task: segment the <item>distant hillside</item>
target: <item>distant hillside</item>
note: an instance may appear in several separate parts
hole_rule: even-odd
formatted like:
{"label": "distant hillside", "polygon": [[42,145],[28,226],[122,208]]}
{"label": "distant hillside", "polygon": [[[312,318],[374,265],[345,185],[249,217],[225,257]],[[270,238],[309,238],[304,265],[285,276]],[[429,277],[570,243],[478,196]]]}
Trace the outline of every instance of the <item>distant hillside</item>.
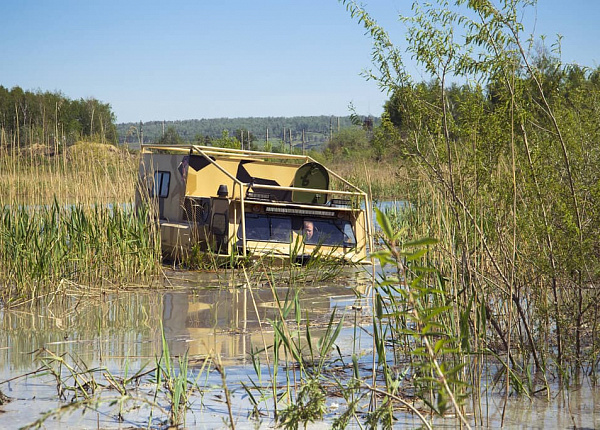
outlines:
{"label": "distant hillside", "polygon": [[[262,117],[198,119],[175,121],[153,121],[142,123],[126,123],[116,124],[120,143],[126,143],[132,147],[139,147],[141,135],[144,143],[153,143],[158,141],[167,130],[172,126],[185,142],[198,142],[202,143],[209,139],[219,138],[225,129],[231,136],[240,136],[240,131],[244,130],[245,136],[249,132],[253,141],[260,145],[266,141],[267,129],[269,141],[275,144],[281,144],[285,131],[285,142],[289,145],[290,133],[293,146],[302,145],[303,135],[306,149],[314,149],[322,147],[328,140],[331,134],[343,128],[351,127],[352,123],[350,116],[341,117],[327,116],[299,116],[297,117]],[[378,118],[371,118],[372,122],[378,122]]]}

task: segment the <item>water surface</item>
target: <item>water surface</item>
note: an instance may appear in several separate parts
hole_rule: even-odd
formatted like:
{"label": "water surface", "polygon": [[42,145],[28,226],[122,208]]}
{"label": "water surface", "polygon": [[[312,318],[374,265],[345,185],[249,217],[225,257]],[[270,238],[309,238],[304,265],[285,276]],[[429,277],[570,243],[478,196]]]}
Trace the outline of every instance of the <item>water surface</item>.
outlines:
{"label": "water surface", "polygon": [[[52,374],[36,372],[42,364],[40,358],[52,353],[80,369],[101,369],[93,372],[94,378],[106,386],[106,374],[121,377],[153,369],[163,351],[162,332],[172,356],[189,355],[190,379],[196,380],[202,391],[193,393],[190,410],[186,413],[186,426],[190,428],[222,428],[228,416],[221,375],[212,368],[209,372],[203,367],[207,360],[220,360],[225,371],[227,385],[231,392],[236,428],[274,427],[272,412],[264,405],[264,415],[258,422],[248,418],[253,406],[240,384],[259,380],[252,362],[252,354],[273,344],[274,331],[270,321],[279,317],[278,299],[283,302],[289,289],[289,276],[296,277],[303,323],[309,321],[315,344],[324,331],[334,308],[338,318],[343,316],[346,324],[337,341],[338,348],[348,364],[352,353],[360,354],[362,367],[368,372],[373,355],[369,326],[370,316],[371,275],[367,269],[349,269],[334,279],[318,283],[301,271],[255,281],[239,272],[206,273],[171,271],[162,286],[136,286],[116,291],[65,285],[61,294],[41,305],[0,311],[3,329],[0,333],[0,390],[13,401],[0,406],[0,428],[16,428],[30,424],[47,412],[69,404],[74,395],[68,392],[61,401],[57,389],[57,380]],[[561,391],[556,386],[550,400],[542,394],[530,400],[522,397],[509,397],[503,422],[506,428],[600,428],[600,391],[584,379],[582,383]],[[146,427],[161,428],[165,426],[165,417],[155,408],[141,402],[126,403],[122,423],[118,418],[118,407],[108,402],[120,397],[115,390],[104,390],[101,397],[104,401],[92,409],[77,409],[74,413],[63,412],[45,422],[44,428],[121,428]],[[482,396],[480,406],[483,422],[472,423],[480,428],[498,428],[502,421],[503,398],[497,390],[490,390]],[[129,394],[135,397],[151,399],[166,409],[169,405],[165,398],[156,398],[156,387],[148,374]],[[340,398],[328,398],[325,423],[329,423],[344,410]],[[411,414],[397,413],[397,428],[416,428],[421,424]],[[265,355],[258,352],[263,383],[273,377]],[[435,420],[436,428],[458,428],[457,420],[448,418]],[[279,384],[286,385],[285,372],[280,371],[276,379]],[[340,375],[348,374],[340,362]],[[312,428],[322,428],[322,422]]]}

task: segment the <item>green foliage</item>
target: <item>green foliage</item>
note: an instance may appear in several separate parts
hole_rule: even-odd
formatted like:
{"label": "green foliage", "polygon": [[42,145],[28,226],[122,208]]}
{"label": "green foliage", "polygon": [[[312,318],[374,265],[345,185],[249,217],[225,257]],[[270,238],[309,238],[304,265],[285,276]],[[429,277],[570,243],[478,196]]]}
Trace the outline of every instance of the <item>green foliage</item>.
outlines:
{"label": "green foliage", "polygon": [[321,419],[326,410],[325,399],[326,401],[325,393],[320,383],[317,379],[310,379],[304,382],[299,392],[298,397],[294,403],[289,405],[288,407],[281,411],[279,418],[279,425],[286,429],[298,429],[300,423],[302,423],[305,429],[308,423]]}
{"label": "green foliage", "polygon": [[350,153],[354,154],[366,151],[369,147],[369,143],[366,129],[356,127],[346,128],[334,134],[327,144],[326,149],[334,156],[348,156]]}
{"label": "green foliage", "polygon": [[239,140],[235,137],[229,136],[229,132],[226,130],[222,130],[221,137],[217,139],[213,139],[211,142],[213,146],[236,149],[241,149],[241,144]]}
{"label": "green foliage", "polygon": [[10,90],[0,85],[0,129],[4,130],[2,137],[6,143],[18,146],[29,146],[35,144],[44,144],[60,149],[79,140],[94,140],[104,143],[117,144],[117,131],[115,123],[116,119],[110,104],[101,102],[93,98],[75,100],[71,100],[59,92],[38,92],[25,91],[19,87],[14,87]]}
{"label": "green foliage", "polygon": [[[462,335],[461,349],[474,351],[491,346],[485,335],[495,338],[498,345],[514,347],[505,363],[524,378],[530,359],[537,370],[546,371],[550,362],[561,368],[586,369],[596,361],[597,335],[583,328],[595,325],[599,295],[592,286],[600,284],[598,169],[600,153],[599,71],[562,63],[560,56],[560,38],[550,49],[525,33],[521,20],[534,1],[438,1],[429,2],[414,1],[412,10],[399,18],[408,26],[406,48],[420,67],[426,82],[415,83],[406,72],[397,47],[364,9],[352,1],[342,1],[373,40],[374,71],[367,75],[391,94],[378,136],[391,136],[397,150],[418,186],[409,189],[416,216],[408,216],[409,229],[426,233],[433,228],[441,239],[440,266],[452,269],[447,288],[454,291],[457,310],[449,324],[467,334],[473,327],[487,331],[479,337]],[[381,144],[381,137],[371,141]]]}
{"label": "green foliage", "polygon": [[385,398],[380,406],[367,414],[365,422],[367,428],[371,430],[380,428],[387,429],[393,429],[395,419],[393,413],[393,404],[390,398]]}
{"label": "green foliage", "polygon": [[147,222],[148,213],[142,210],[137,213],[115,204],[111,207],[97,206],[89,209],[79,205],[64,208],[55,201],[52,205],[38,208],[11,206],[0,207],[0,281],[4,286],[1,296],[5,304],[38,297],[54,291],[64,282],[100,283],[107,279],[116,284],[131,281],[134,277],[153,276],[159,268],[159,256],[158,243],[152,224]]}
{"label": "green foliage", "polygon": [[[316,331],[309,317],[309,312],[302,308],[300,302],[301,289],[294,281],[287,289],[283,298],[274,286],[274,279],[270,278],[269,283],[273,296],[275,316],[267,322],[273,327],[273,343],[260,351],[251,351],[251,358],[259,383],[250,380],[252,386],[243,384],[245,391],[249,394],[256,413],[259,401],[274,399],[275,416],[280,426],[290,429],[297,429],[301,423],[305,427],[310,422],[321,420],[326,410],[327,391],[326,386],[328,368],[332,360],[330,356],[336,349],[336,343],[344,323],[344,318],[339,318],[334,309],[324,330]],[[264,387],[260,384],[262,373],[260,359],[260,353],[267,353],[266,362],[273,367],[269,371],[271,385]],[[279,375],[282,371],[286,384],[281,387]],[[284,409],[279,409],[279,403],[286,401]],[[254,396],[253,391],[258,391],[260,396]]]}
{"label": "green foliage", "polygon": [[396,156],[402,156],[407,155],[402,152],[402,145],[401,136],[397,127],[395,127],[387,111],[382,114],[381,126],[374,128],[371,144],[374,157],[376,161],[381,161],[385,159],[392,159]]}
{"label": "green foliage", "polygon": [[[301,149],[304,141],[305,150],[313,149],[322,150],[333,133],[352,126],[353,122],[350,116],[337,117],[325,116],[299,116],[295,117],[264,117],[200,119],[176,121],[149,121],[142,124],[138,123],[126,123],[116,124],[120,142],[136,147],[140,142],[139,128],[143,128],[144,143],[155,143],[160,139],[166,127],[173,127],[185,142],[196,142],[202,145],[212,145],[212,141],[221,138],[224,130],[241,142],[241,132],[244,131],[244,147],[248,149],[248,132],[250,136],[250,147],[261,149],[267,142],[267,129],[270,147],[282,145],[289,151],[289,139],[291,131],[292,147]],[[378,125],[378,118],[367,117],[365,121]]]}
{"label": "green foliage", "polygon": [[181,137],[178,133],[173,126],[169,126],[165,133],[160,138],[157,143],[167,145],[179,145],[185,143]]}
{"label": "green foliage", "polygon": [[[161,356],[156,360],[155,379],[157,387],[163,386],[170,405],[169,410],[169,424],[176,427],[185,424],[185,414],[189,406],[189,397],[196,384],[188,379],[190,375],[188,369],[189,362],[187,352],[178,358],[177,365],[174,363],[169,351],[168,343],[165,336],[164,329],[161,321],[161,331],[162,347]],[[198,376],[203,372],[199,372]]]}
{"label": "green foliage", "polygon": [[[386,342],[391,342],[397,352],[409,349],[414,358],[406,372],[414,375],[413,381],[416,394],[435,413],[442,417],[451,407],[464,423],[468,423],[462,413],[461,406],[468,393],[467,385],[459,371],[464,367],[464,356],[457,354],[460,350],[460,333],[453,332],[451,323],[452,307],[447,305],[452,299],[447,295],[444,279],[435,268],[428,266],[426,257],[430,247],[438,243],[436,239],[426,238],[410,241],[400,240],[404,232],[395,230],[386,214],[375,208],[377,220],[383,231],[383,249],[373,254],[379,261],[382,268],[381,277],[376,290],[373,329],[379,367],[384,376],[387,392],[395,395],[398,391],[404,375],[397,375],[387,360]],[[389,410],[390,398],[370,418],[384,421],[384,426],[391,427],[393,418]]]}

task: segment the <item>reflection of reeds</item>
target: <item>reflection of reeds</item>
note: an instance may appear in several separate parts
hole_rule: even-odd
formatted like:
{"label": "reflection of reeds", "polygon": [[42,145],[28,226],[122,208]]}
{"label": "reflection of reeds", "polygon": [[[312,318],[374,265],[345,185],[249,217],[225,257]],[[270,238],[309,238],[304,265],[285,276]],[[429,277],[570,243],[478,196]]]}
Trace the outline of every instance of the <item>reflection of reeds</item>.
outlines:
{"label": "reflection of reeds", "polygon": [[[43,306],[23,307],[1,313],[0,323],[4,329],[0,331],[0,345],[11,345],[3,353],[4,365],[8,362],[15,371],[26,370],[31,363],[22,353],[34,351],[44,344],[58,355],[66,353],[79,355],[88,362],[116,361],[128,357],[140,359],[153,356],[160,347],[160,343],[155,335],[162,312],[161,296],[146,292],[108,293],[102,287],[87,287],[64,281],[59,285],[53,299],[45,301]],[[153,342],[139,344],[136,340],[140,337],[153,340]]]}
{"label": "reflection of reeds", "polygon": [[[130,376],[127,361],[119,376],[102,366],[90,368],[82,359],[69,354],[59,355],[45,348],[38,350],[35,355],[42,364],[37,370],[13,379],[32,376],[41,377],[49,375],[55,380],[58,399],[65,402],[58,407],[45,412],[36,421],[23,428],[39,428],[52,418],[59,418],[67,414],[80,410],[84,412],[89,409],[99,411],[103,410],[107,406],[111,409],[117,407],[116,420],[125,421],[129,412],[137,410],[144,404],[149,410],[144,425],[151,426],[156,410],[160,416],[168,417],[169,428],[178,428],[185,423],[185,415],[190,406],[189,398],[192,393],[201,389],[198,382],[202,375],[209,372],[212,361],[206,359],[193,381],[190,377],[194,374],[188,369],[189,361],[186,353],[178,359],[176,364],[171,355],[162,331],[162,350],[160,356],[156,358],[156,367],[148,371],[143,366]],[[154,394],[151,398],[140,390],[140,382],[151,382]],[[164,400],[168,403],[167,407],[160,406]]]}

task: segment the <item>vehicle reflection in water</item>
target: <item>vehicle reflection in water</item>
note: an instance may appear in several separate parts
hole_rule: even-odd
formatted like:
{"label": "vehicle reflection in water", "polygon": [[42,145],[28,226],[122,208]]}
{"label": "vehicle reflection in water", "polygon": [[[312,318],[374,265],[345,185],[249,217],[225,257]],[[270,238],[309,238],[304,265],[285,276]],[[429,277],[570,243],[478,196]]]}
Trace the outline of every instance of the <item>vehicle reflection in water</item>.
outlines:
{"label": "vehicle reflection in water", "polygon": [[[249,287],[245,285],[215,288],[207,288],[168,292],[163,294],[162,320],[165,336],[172,354],[180,355],[187,351],[189,357],[218,356],[223,359],[232,359],[245,360],[251,350],[260,350],[273,344],[273,330],[268,321],[279,318],[279,311],[274,293],[268,283],[257,287]],[[336,308],[339,316],[352,309],[366,309],[365,300],[359,297],[360,291],[365,292],[367,288],[368,274],[362,272],[354,275],[350,282],[342,283],[306,285],[299,287],[299,302],[302,314],[302,325],[306,323],[304,318],[309,318],[316,340],[324,330],[333,309]],[[288,287],[274,288],[282,306],[288,292]]]}
{"label": "vehicle reflection in water", "polygon": [[[0,309],[0,381],[37,368],[35,351],[45,348],[58,355],[67,354],[82,360],[87,366],[104,365],[117,372],[122,370],[127,360],[131,364],[152,363],[162,352],[161,323],[172,355],[181,355],[187,351],[190,356],[204,357],[217,354],[223,359],[243,360],[248,358],[251,344],[256,349],[272,344],[273,332],[267,320],[278,316],[272,290],[268,283],[246,287],[240,279],[223,281],[213,274],[176,272],[170,274],[170,290],[137,289],[108,292],[92,289],[64,294],[42,305],[16,309]],[[344,280],[337,279],[329,283],[307,283],[298,287],[303,320],[307,309],[312,328],[327,321],[332,309],[337,306],[340,311],[355,302],[357,290],[365,290],[369,277],[362,272],[349,274]],[[276,283],[275,290],[283,302],[288,288],[286,283]]]}
{"label": "vehicle reflection in water", "polygon": [[246,339],[245,330],[247,325],[244,317],[240,322],[240,312],[247,313],[246,309],[240,309],[240,296],[243,296],[242,302],[247,299],[247,289],[237,290],[211,291],[212,294],[183,292],[170,292],[163,295],[162,319],[165,336],[172,354],[181,355],[187,351],[189,356],[220,356],[230,358],[243,356],[246,352]]}

